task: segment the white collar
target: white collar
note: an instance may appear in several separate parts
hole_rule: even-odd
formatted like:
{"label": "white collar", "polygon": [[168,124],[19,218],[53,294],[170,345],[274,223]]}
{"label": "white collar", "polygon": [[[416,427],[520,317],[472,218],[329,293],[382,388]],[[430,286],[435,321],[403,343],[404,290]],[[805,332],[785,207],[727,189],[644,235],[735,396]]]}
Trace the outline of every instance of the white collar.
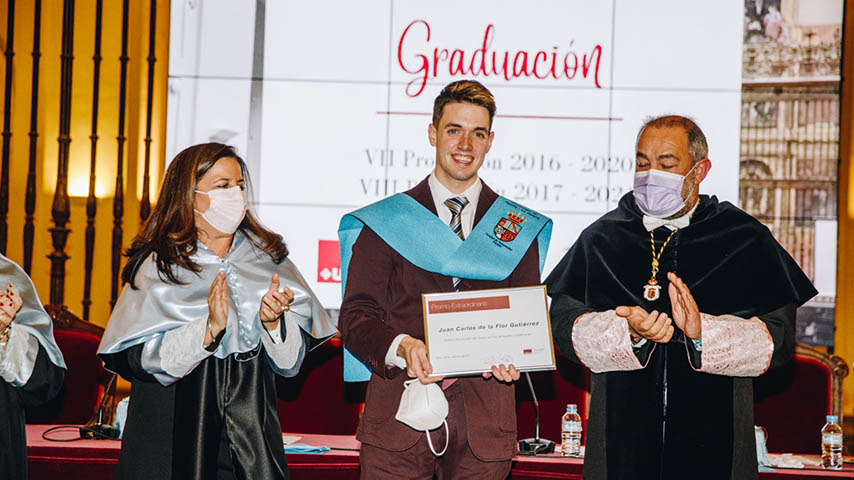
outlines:
{"label": "white collar", "polygon": [[654,217],[647,215],[643,215],[643,222],[644,226],[647,231],[652,231],[662,226],[665,226],[671,230],[675,230],[687,227],[690,223],[691,217],[699,205],[699,198],[697,202],[686,214],[676,218],[671,218],[665,219]]}
{"label": "white collar", "polygon": [[433,171],[428,178],[428,183],[435,202],[438,205],[442,205],[449,198],[461,196],[465,196],[469,200],[470,204],[475,204],[482,190],[482,183],[479,178],[469,187],[463,192],[459,194],[456,194],[452,192],[437,179]]}

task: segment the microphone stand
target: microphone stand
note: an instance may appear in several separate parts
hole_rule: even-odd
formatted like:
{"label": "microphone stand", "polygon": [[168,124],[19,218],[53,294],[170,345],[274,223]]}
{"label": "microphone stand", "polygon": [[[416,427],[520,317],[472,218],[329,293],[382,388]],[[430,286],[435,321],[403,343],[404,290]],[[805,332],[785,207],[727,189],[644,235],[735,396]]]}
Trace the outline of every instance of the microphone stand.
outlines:
{"label": "microphone stand", "polygon": [[109,372],[110,378],[106,385],[98,406],[92,417],[83,428],[80,428],[80,438],[99,440],[108,439],[118,439],[120,433],[109,423],[114,420],[115,410],[115,395],[116,373]]}
{"label": "microphone stand", "polygon": [[545,439],[540,438],[539,434],[540,430],[540,424],[539,405],[530,376],[528,372],[524,372],[533,400],[533,404],[535,415],[535,434],[534,438],[523,439],[519,441],[519,446],[520,454],[534,455],[544,453],[553,453],[555,449],[555,442]]}

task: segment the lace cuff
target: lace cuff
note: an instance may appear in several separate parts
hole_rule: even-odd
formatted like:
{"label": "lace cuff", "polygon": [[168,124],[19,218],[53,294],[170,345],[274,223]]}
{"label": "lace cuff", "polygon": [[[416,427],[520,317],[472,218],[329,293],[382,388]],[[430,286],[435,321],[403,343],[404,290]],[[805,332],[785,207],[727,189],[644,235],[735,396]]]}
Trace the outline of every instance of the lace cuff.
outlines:
{"label": "lace cuff", "polygon": [[[160,370],[176,380],[185,376],[212,353],[204,350],[204,340],[207,327],[208,317],[206,316],[179,327],[163,333],[159,348]],[[147,352],[148,348],[144,348],[143,356],[155,352]],[[149,341],[146,346],[157,343]],[[143,359],[144,367],[147,362]]]}
{"label": "lace cuff", "polygon": [[715,316],[701,313],[702,333],[701,368],[697,371],[721,375],[745,377],[755,377],[765,372],[770,364],[774,349],[773,340],[764,322],[755,317],[746,319],[732,315]]}
{"label": "lace cuff", "polygon": [[627,322],[624,318],[617,316],[614,310],[609,310],[604,312],[592,312],[582,315],[576,319],[572,331],[572,344],[578,358],[594,373],[635,370],[644,368],[646,364],[641,364],[633,350]]}
{"label": "lace cuff", "polygon": [[4,346],[0,346],[0,377],[13,386],[18,387],[25,385],[32,375],[38,351],[38,340],[23,329],[17,326],[13,322],[10,329],[8,342]]}

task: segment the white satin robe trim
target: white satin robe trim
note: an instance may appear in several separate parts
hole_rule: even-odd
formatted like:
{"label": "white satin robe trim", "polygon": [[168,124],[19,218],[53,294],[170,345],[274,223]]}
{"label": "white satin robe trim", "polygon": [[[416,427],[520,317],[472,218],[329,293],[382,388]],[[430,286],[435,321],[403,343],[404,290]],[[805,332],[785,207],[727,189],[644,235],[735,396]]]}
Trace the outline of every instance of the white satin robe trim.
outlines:
{"label": "white satin robe trim", "polygon": [[279,334],[279,341],[275,342],[269,335],[262,335],[261,338],[267,355],[277,373],[288,378],[297,374],[305,354],[304,341],[300,328],[292,312],[289,311],[284,314],[283,320],[285,323],[285,337],[282,341],[280,332],[281,324],[274,333]]}

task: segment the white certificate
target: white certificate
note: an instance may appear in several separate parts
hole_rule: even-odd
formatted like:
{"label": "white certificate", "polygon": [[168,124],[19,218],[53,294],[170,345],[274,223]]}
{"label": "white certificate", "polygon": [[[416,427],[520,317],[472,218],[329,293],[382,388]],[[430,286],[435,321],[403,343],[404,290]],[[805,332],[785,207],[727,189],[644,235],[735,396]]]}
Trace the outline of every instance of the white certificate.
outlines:
{"label": "white certificate", "polygon": [[555,370],[555,360],[546,297],[546,287],[541,286],[429,294],[422,295],[425,326],[425,337],[433,370],[431,375],[450,376],[482,373],[490,371],[490,367],[497,364],[514,365],[520,371]]}

